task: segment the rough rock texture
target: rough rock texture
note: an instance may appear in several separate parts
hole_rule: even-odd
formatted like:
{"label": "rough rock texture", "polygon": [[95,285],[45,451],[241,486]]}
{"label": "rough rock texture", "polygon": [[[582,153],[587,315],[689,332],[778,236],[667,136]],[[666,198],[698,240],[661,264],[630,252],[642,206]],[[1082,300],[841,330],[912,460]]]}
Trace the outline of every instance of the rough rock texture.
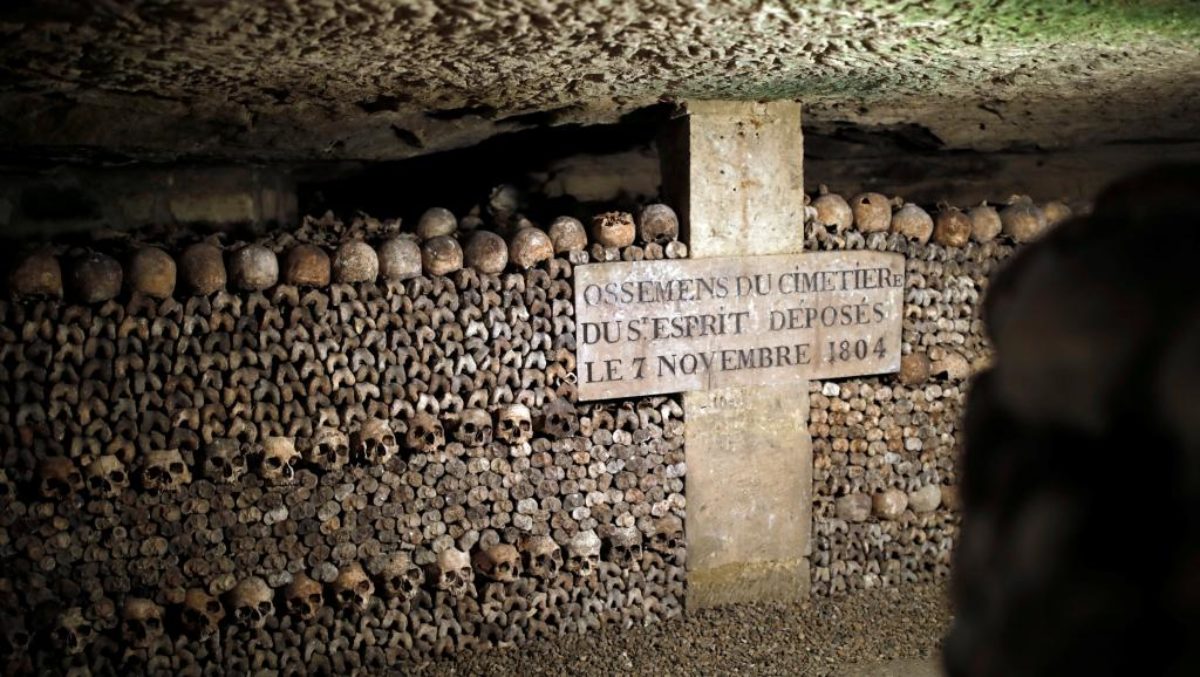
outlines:
{"label": "rough rock texture", "polygon": [[1038,3],[1010,0],[984,4],[922,0],[899,7],[879,0],[739,3],[677,3],[660,0],[611,0],[599,3],[384,3],[371,1],[190,3],[119,0],[96,4],[55,1],[10,5],[0,11],[0,109],[8,149],[33,147],[52,156],[92,157],[397,158],[466,145],[495,134],[538,124],[612,120],[621,113],[667,98],[802,99],[810,105],[809,122],[818,126],[849,122],[871,126],[916,124],[951,147],[1001,148],[1016,143],[1050,146],[1116,137],[1182,138],[1194,133],[1200,107],[1200,25],[1195,4],[1184,0],[1154,2]]}

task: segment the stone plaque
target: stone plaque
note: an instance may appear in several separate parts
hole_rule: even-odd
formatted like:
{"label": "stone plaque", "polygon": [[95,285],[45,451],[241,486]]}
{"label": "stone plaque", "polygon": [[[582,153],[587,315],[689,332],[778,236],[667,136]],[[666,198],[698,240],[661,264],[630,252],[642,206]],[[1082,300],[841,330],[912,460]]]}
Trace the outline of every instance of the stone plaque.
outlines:
{"label": "stone plaque", "polygon": [[606,263],[575,267],[578,400],[592,400],[742,386],[761,386],[898,371],[900,358],[905,260],[900,254],[854,251],[768,256]]}

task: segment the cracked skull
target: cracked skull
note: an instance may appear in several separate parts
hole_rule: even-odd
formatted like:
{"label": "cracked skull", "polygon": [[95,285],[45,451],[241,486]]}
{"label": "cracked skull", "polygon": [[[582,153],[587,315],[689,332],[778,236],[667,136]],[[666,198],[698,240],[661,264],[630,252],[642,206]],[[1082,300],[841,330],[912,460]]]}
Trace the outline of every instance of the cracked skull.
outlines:
{"label": "cracked skull", "polygon": [[578,430],[578,419],[575,407],[569,402],[564,399],[557,399],[547,403],[542,409],[541,428],[544,433],[558,439],[572,437]]}
{"label": "cracked skull", "polygon": [[146,463],[142,470],[142,487],[150,491],[175,491],[190,483],[192,479],[190,470],[184,461],[178,449],[152,451],[147,454]]}
{"label": "cracked skull", "polygon": [[514,403],[503,407],[499,410],[496,434],[499,439],[512,445],[524,444],[530,440],[533,432],[530,410],[524,404]]}
{"label": "cracked skull", "polygon": [[363,422],[359,430],[354,433],[352,441],[352,453],[366,465],[384,465],[396,454],[398,448],[395,434],[387,420],[376,418],[372,418]]}
{"label": "cracked skull", "polygon": [[425,453],[431,453],[441,448],[445,442],[444,430],[438,419],[430,414],[421,412],[414,415],[408,425],[408,431],[406,437],[406,443],[409,448]]}
{"label": "cracked skull", "polygon": [[71,496],[83,486],[83,477],[71,459],[63,457],[52,457],[45,459],[38,464],[37,471],[39,494],[43,499],[60,500]]}
{"label": "cracked skull", "polygon": [[239,582],[229,593],[229,605],[232,609],[234,621],[239,625],[245,628],[262,628],[268,618],[274,614],[274,610],[272,590],[263,579],[256,576],[252,576]]}
{"label": "cracked skull", "polygon": [[286,589],[284,597],[287,613],[304,620],[312,620],[324,605],[324,598],[321,584],[303,573],[296,573]]}
{"label": "cracked skull", "polygon": [[608,541],[608,560],[627,570],[639,570],[642,557],[642,534],[636,527],[619,527],[614,530]]}
{"label": "cracked skull", "polygon": [[567,570],[580,576],[587,578],[595,574],[600,560],[601,542],[594,530],[584,530],[572,537],[568,545],[568,558],[566,564]]}
{"label": "cracked skull", "polygon": [[122,637],[126,643],[133,647],[142,648],[148,646],[163,634],[163,609],[149,599],[130,597],[125,600],[122,613]]}
{"label": "cracked skull", "polygon": [[340,470],[350,462],[350,441],[345,432],[333,427],[321,427],[317,431],[310,448],[310,455],[309,462],[325,470]]}
{"label": "cracked skull", "polygon": [[205,447],[204,458],[201,468],[204,477],[214,483],[219,484],[237,483],[248,470],[246,456],[242,451],[241,443],[234,439],[216,439]]}
{"label": "cracked skull", "polygon": [[283,437],[268,437],[263,442],[263,455],[261,463],[261,474],[268,484],[277,485],[287,485],[294,483],[296,467],[300,461],[300,457],[291,438]]}
{"label": "cracked skull", "polygon": [[381,583],[384,596],[390,599],[408,600],[412,598],[419,590],[424,577],[419,567],[414,564],[408,554],[401,552],[397,552],[384,556],[378,567],[378,577]]}
{"label": "cracked skull", "polygon": [[461,598],[469,592],[473,586],[473,572],[468,554],[455,548],[448,548],[438,554],[436,565],[436,588],[456,598]]}
{"label": "cracked skull", "polygon": [[543,580],[550,580],[557,576],[563,564],[563,555],[560,547],[554,540],[547,536],[530,536],[521,541],[521,551],[525,570],[534,576]]}
{"label": "cracked skull", "polygon": [[465,410],[460,414],[458,424],[455,431],[455,439],[467,447],[482,447],[490,444],[493,438],[493,424],[491,416],[487,411],[479,408],[470,408]]}
{"label": "cracked skull", "polygon": [[649,543],[649,548],[654,551],[666,556],[678,557],[681,553],[685,543],[683,521],[675,515],[667,515],[655,521],[654,526],[654,534]]}
{"label": "cracked skull", "polygon": [[183,606],[180,612],[180,622],[186,634],[193,639],[206,639],[216,633],[220,622],[225,617],[225,612],[220,600],[199,588],[191,588],[186,591]]}
{"label": "cracked skull", "polygon": [[474,554],[475,568],[486,577],[499,582],[510,582],[515,581],[519,573],[520,565],[520,557],[516,548],[509,544],[502,543],[493,546],[477,550]]}
{"label": "cracked skull", "polygon": [[368,577],[361,564],[354,562],[340,569],[332,587],[336,600],[343,609],[355,609],[359,611],[365,610],[374,591],[374,585]]}
{"label": "cracked skull", "polygon": [[94,628],[84,617],[82,610],[78,607],[70,607],[57,615],[51,634],[54,644],[69,655],[77,655],[85,650],[94,636]]}
{"label": "cracked skull", "polygon": [[86,485],[89,492],[96,497],[113,498],[122,494],[129,486],[130,480],[124,464],[116,457],[111,455],[105,455],[99,457],[86,467]]}

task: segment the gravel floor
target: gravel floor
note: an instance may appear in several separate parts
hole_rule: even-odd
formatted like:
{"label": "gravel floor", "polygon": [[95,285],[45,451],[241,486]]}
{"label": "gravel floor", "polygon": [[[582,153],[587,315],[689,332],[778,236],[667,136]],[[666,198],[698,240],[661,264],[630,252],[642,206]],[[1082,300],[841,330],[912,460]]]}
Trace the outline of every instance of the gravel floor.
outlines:
{"label": "gravel floor", "polygon": [[834,599],[818,599],[802,605],[768,604],[742,605],[694,613],[685,619],[626,630],[611,629],[589,636],[572,636],[515,649],[470,653],[452,661],[437,662],[404,670],[410,674],[433,675],[748,675],[931,674],[938,647],[951,619],[942,587],[908,587],[901,589],[878,590]]}

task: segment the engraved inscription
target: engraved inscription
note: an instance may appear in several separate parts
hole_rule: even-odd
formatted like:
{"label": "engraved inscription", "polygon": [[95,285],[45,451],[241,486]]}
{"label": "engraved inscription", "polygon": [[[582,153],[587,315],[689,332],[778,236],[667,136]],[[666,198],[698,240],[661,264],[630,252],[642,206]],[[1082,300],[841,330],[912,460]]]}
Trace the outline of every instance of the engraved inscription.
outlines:
{"label": "engraved inscription", "polygon": [[579,400],[587,400],[779,383],[890,372],[899,370],[904,262],[902,255],[876,252],[825,252],[792,255],[594,264],[576,268],[577,375]]}

